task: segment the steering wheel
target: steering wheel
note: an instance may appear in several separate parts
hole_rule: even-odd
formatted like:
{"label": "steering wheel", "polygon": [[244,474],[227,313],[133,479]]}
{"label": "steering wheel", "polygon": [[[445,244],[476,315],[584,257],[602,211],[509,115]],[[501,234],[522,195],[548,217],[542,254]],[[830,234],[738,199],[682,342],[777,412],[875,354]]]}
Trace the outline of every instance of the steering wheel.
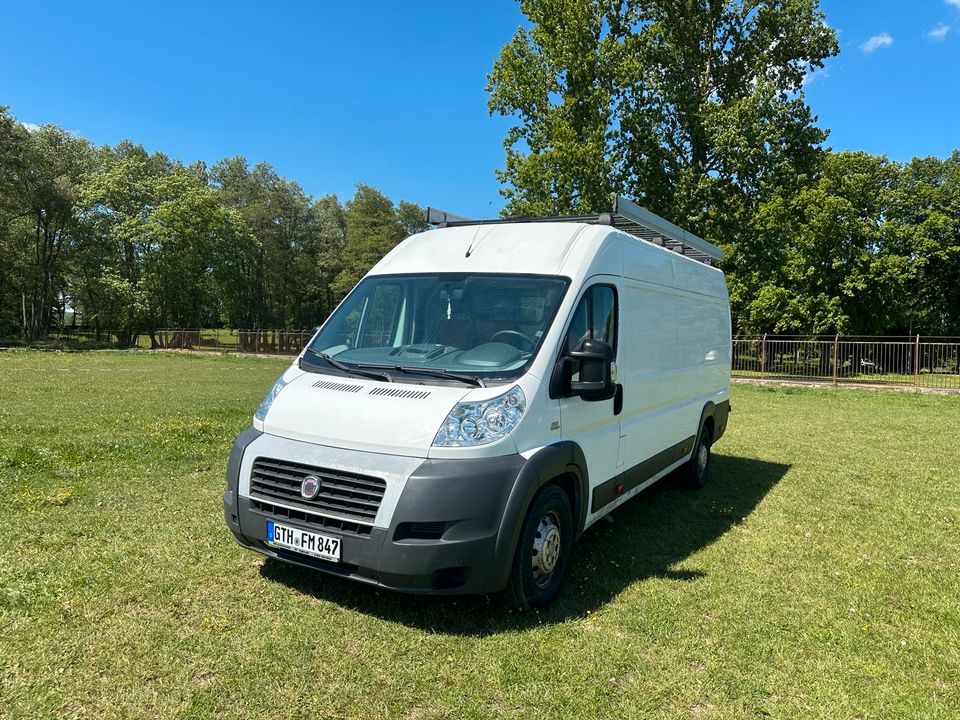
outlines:
{"label": "steering wheel", "polygon": [[502,330],[493,334],[490,338],[489,342],[494,342],[498,336],[507,335],[518,338],[525,342],[528,346],[528,350],[532,351],[537,344],[530,338],[521,332],[513,330]]}

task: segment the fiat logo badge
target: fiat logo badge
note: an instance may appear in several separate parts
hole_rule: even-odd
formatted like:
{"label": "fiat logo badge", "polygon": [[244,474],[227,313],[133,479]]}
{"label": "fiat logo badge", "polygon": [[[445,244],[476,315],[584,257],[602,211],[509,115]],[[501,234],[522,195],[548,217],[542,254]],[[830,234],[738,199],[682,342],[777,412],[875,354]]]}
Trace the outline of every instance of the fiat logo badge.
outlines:
{"label": "fiat logo badge", "polygon": [[310,501],[316,497],[320,489],[320,482],[319,478],[313,475],[308,475],[303,479],[300,490],[300,493],[303,498]]}

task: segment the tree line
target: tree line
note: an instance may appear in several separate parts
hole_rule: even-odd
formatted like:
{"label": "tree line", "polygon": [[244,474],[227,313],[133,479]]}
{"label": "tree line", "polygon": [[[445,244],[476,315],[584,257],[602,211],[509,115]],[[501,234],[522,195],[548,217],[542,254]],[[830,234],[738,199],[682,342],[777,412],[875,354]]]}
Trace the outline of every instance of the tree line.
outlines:
{"label": "tree line", "polygon": [[118,333],[121,343],[133,343],[138,336],[171,327],[311,328],[320,322],[374,263],[403,238],[426,227],[422,208],[404,201],[395,204],[372,186],[358,184],[354,196],[342,204],[334,194],[312,199],[297,183],[279,176],[268,163],[249,164],[243,157],[226,158],[208,167],[201,163],[187,165],[124,140],[115,147],[99,147],[52,124],[28,131],[7,109],[0,108],[0,336],[19,335],[29,341],[44,339],[55,329],[78,322],[91,329]]}
{"label": "tree line", "polygon": [[[624,195],[723,248],[735,333],[960,335],[960,152],[903,163],[862,152],[833,152],[804,97],[804,84],[840,47],[816,0],[519,0],[527,22],[501,51],[488,78],[489,110],[515,120],[504,141],[506,166],[498,172],[508,215],[558,215],[606,212],[615,195]],[[51,124],[30,131],[0,108],[0,334],[40,340],[68,319],[119,333],[124,343],[162,327],[310,328],[319,323],[367,270],[403,237],[425,228],[421,207],[393,201],[363,183],[346,203],[329,194],[315,200],[267,164],[251,165],[241,157],[188,165],[126,141],[114,147],[98,147]]]}

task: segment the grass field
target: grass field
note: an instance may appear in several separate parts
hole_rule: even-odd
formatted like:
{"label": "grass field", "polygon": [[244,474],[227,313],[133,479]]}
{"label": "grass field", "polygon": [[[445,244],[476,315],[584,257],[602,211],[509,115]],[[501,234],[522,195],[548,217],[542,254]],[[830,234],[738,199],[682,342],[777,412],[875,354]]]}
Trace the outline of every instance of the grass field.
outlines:
{"label": "grass field", "polygon": [[899,393],[736,386],[729,432],[717,445],[711,483],[698,494],[660,486],[637,498],[584,536],[560,600],[548,611],[526,616],[509,614],[492,598],[430,599],[386,593],[271,562],[236,546],[221,520],[220,495],[227,450],[285,360],[131,352],[49,353],[0,352],[0,487],[7,511],[0,529],[0,717],[432,718],[955,718],[960,716],[960,398]]}

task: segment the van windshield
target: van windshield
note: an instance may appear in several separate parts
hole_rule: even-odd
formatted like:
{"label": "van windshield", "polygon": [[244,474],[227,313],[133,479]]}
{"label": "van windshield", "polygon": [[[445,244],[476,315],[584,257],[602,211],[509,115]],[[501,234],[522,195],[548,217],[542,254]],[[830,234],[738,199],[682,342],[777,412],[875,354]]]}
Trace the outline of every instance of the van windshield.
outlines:
{"label": "van windshield", "polygon": [[[538,351],[569,283],[558,277],[491,274],[418,274],[410,275],[371,276],[364,279],[328,319],[303,358],[303,367],[320,371],[376,368],[381,375],[405,381],[460,382],[455,375],[491,383],[506,382],[521,376]],[[317,352],[331,357],[333,364],[316,357]],[[429,374],[427,369],[436,369],[444,372]]]}

